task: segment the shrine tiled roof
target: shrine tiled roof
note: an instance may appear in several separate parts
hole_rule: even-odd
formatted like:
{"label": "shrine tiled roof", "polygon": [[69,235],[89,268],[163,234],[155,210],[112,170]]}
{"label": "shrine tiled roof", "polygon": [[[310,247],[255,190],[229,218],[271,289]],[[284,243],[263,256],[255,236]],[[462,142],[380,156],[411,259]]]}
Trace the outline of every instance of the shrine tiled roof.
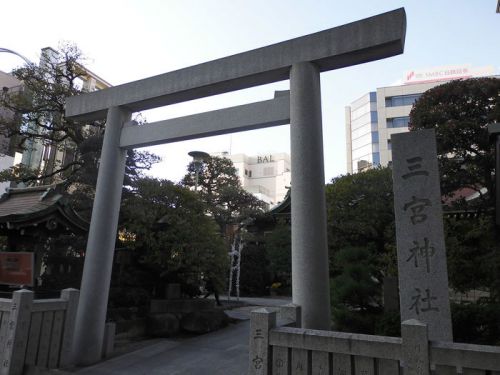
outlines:
{"label": "shrine tiled roof", "polygon": [[290,216],[291,212],[291,190],[290,188],[287,192],[287,193],[283,199],[283,201],[278,204],[269,211],[269,215],[270,214],[274,216]]}
{"label": "shrine tiled roof", "polygon": [[62,195],[58,193],[52,192],[53,186],[44,186],[40,187],[22,188],[9,189],[7,193],[0,198],[0,217],[11,215],[23,215],[38,212],[56,204],[58,200],[62,198]]}
{"label": "shrine tiled roof", "polygon": [[60,192],[56,185],[46,185],[44,186],[22,188],[9,188],[6,193],[0,197],[0,224],[6,223],[8,228],[24,227],[51,220],[59,225],[78,231],[88,231],[88,223],[80,217],[70,206],[67,198],[64,193]]}

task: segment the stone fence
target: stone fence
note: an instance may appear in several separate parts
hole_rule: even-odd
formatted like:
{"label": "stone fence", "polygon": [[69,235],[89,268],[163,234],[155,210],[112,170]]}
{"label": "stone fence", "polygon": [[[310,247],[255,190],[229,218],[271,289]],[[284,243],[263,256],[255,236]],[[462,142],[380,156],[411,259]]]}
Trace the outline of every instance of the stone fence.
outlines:
{"label": "stone fence", "polygon": [[[433,341],[428,340],[427,326],[416,320],[408,320],[402,323],[402,338],[314,330],[285,326],[277,326],[277,316],[280,312],[270,308],[262,308],[251,312],[249,375],[286,375],[290,374],[319,375],[337,374],[342,375],[400,375],[445,375],[452,374],[475,375],[500,375],[500,347]],[[287,316],[300,316],[300,308],[296,306],[296,312],[291,314],[289,305]]]}
{"label": "stone fence", "polygon": [[78,302],[79,291],[75,289],[66,289],[61,292],[60,299],[33,300],[33,292],[26,290],[14,291],[12,299],[0,299],[0,375],[21,375],[26,370],[33,367],[42,368],[53,368],[64,367],[70,364],[70,350],[73,338],[74,324]]}

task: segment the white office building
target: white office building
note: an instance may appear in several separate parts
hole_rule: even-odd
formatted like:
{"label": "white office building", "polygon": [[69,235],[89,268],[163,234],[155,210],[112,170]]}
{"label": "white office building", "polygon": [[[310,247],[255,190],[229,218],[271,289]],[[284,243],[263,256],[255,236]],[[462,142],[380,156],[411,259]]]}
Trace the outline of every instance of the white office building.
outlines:
{"label": "white office building", "polygon": [[353,102],[345,108],[346,129],[347,173],[355,173],[377,165],[387,166],[392,160],[391,143],[391,135],[395,133],[408,132],[409,115],[414,102],[426,91],[431,88],[451,80],[494,75],[494,68],[490,66],[478,68],[474,68],[469,65],[460,66],[448,66],[422,70],[415,70],[407,72],[401,85],[378,88],[375,92],[369,92]]}
{"label": "white office building", "polygon": [[290,186],[291,176],[290,154],[286,153],[278,153],[249,156],[245,154],[234,154],[222,153],[215,155],[228,158],[232,161],[234,165],[243,188],[271,206],[275,205],[283,200]]}

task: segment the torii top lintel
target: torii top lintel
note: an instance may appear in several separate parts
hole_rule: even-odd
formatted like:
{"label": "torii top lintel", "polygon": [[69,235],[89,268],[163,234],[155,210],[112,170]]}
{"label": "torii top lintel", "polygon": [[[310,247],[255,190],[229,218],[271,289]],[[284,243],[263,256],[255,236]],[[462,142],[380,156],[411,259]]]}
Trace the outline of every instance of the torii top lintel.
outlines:
{"label": "torii top lintel", "polygon": [[406,29],[406,15],[403,7],[389,12],[312,34],[193,66],[87,94],[67,98],[66,109],[66,117],[87,120],[105,118],[108,107],[121,106],[134,112],[194,99],[279,81],[288,79],[291,66],[296,63],[306,61],[312,62],[318,65],[320,71],[327,71],[393,56],[403,52]]}

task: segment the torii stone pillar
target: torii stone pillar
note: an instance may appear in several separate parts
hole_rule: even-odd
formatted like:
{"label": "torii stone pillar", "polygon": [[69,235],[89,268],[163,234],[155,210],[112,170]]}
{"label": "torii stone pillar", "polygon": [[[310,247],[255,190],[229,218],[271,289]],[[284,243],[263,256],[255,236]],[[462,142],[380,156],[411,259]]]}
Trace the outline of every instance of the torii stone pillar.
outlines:
{"label": "torii stone pillar", "polygon": [[[330,320],[328,266],[322,142],[320,83],[319,76],[322,72],[392,56],[403,52],[406,27],[405,9],[398,9],[393,11],[327,30],[175,71],[76,97],[67,98],[66,113],[68,117],[83,120],[101,119],[108,114],[108,120],[89,237],[81,295],[77,318],[74,349],[79,365],[99,361],[104,331],[104,324],[124,168],[124,153],[126,149],[290,123],[291,128],[292,180],[292,226],[293,300],[302,307],[302,327],[328,329]],[[279,81],[290,79],[291,97],[277,97],[273,100],[169,120],[137,127],[127,125],[121,130],[130,113]]]}
{"label": "torii stone pillar", "polygon": [[303,328],[330,330],[330,301],[325,196],[321,101],[320,73],[318,67],[308,61],[292,65],[290,76],[290,116],[292,191],[291,195],[292,247],[292,293],[293,303],[302,306],[302,320],[301,324]]}
{"label": "torii stone pillar", "polygon": [[126,158],[126,150],[119,147],[121,132],[124,123],[130,120],[130,112],[113,106],[108,111],[105,133],[103,143],[94,202],[88,240],[81,286],[81,290],[75,326],[73,354],[78,356],[78,363],[84,365],[93,363],[101,357],[106,314],[114,252],[109,250],[114,249],[116,237]]}

